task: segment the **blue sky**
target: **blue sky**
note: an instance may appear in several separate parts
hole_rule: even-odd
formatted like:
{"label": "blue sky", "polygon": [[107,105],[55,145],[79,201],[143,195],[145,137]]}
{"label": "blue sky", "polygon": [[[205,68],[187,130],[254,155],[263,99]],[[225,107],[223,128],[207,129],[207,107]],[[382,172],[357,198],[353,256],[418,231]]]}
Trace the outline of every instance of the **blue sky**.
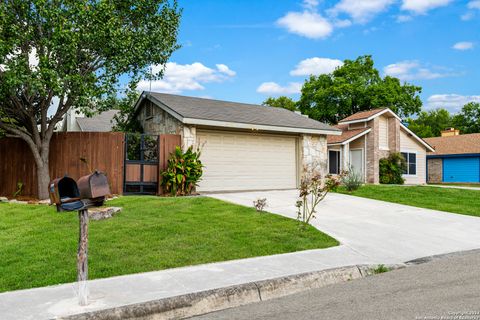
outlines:
{"label": "blue sky", "polygon": [[[369,54],[373,56],[377,68],[383,75],[389,74],[422,87],[423,91],[421,95],[425,108],[446,107],[454,113],[467,101],[480,101],[480,0],[463,1],[443,0],[359,0],[318,1],[314,0],[290,1],[258,0],[254,1],[230,0],[178,0],[183,12],[179,38],[182,48],[173,54],[167,67],[164,79],[152,83],[152,90],[187,95],[259,104],[269,96],[287,95],[297,99],[299,88],[308,75],[329,72],[344,59],[354,59],[360,55]],[[148,90],[150,84],[141,82],[140,88]]]}

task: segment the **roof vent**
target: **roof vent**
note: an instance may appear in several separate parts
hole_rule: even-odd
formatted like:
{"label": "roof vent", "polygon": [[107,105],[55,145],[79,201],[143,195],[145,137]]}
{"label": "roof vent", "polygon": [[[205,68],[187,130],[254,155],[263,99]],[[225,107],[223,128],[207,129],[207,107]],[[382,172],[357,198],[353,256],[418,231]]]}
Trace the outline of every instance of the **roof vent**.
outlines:
{"label": "roof vent", "polygon": [[304,117],[309,118],[309,116],[301,113],[301,111],[294,111],[295,113]]}

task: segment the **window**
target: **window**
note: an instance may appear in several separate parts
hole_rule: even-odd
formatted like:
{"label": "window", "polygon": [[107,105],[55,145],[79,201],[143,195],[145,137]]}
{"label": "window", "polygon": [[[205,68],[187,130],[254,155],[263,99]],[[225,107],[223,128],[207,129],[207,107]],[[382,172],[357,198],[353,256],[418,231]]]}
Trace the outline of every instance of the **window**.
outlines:
{"label": "window", "polygon": [[340,172],[340,151],[330,150],[329,151],[329,173],[332,174],[339,174]]}
{"label": "window", "polygon": [[151,104],[147,104],[145,107],[145,118],[148,119],[152,117],[153,115],[153,109]]}
{"label": "window", "polygon": [[404,169],[403,174],[410,175],[416,175],[416,153],[402,152],[402,155],[406,161],[406,166]]}

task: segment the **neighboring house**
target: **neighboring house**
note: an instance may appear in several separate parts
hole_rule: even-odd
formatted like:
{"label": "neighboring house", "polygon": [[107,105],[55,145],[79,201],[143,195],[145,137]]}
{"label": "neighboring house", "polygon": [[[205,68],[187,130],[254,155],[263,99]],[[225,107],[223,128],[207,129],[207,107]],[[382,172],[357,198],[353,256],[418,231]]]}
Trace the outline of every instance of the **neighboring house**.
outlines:
{"label": "neighboring house", "polygon": [[433,183],[451,182],[456,183],[466,182],[467,183],[480,183],[480,133],[468,134],[460,135],[458,130],[452,129],[442,131],[442,137],[426,138],[425,140],[435,148],[435,153],[430,153],[427,155],[428,167],[428,182]]}
{"label": "neighboring house", "polygon": [[149,92],[144,92],[136,103],[134,116],[139,120],[146,134],[181,134],[183,147],[195,146],[201,148],[201,159],[204,166],[204,174],[198,188],[199,191],[217,191],[287,189],[298,187],[302,167],[318,164],[325,175],[327,168],[327,135],[340,135],[338,129],[285,109],[247,104]]}
{"label": "neighboring house", "polygon": [[337,126],[343,133],[339,136],[328,136],[328,169],[330,174],[337,174],[350,168],[360,174],[367,183],[379,183],[379,160],[394,152],[401,152],[407,162],[407,167],[403,175],[406,184],[426,184],[426,153],[435,151],[431,146],[408,129],[394,112],[387,108],[380,108],[356,113],[340,121]]}
{"label": "neighboring house", "polygon": [[115,115],[120,111],[116,110],[111,110],[105,111],[97,115],[91,117],[87,117],[73,108],[68,110],[63,119],[57,126],[57,131],[70,132],[108,132],[112,131],[114,124],[113,120]]}

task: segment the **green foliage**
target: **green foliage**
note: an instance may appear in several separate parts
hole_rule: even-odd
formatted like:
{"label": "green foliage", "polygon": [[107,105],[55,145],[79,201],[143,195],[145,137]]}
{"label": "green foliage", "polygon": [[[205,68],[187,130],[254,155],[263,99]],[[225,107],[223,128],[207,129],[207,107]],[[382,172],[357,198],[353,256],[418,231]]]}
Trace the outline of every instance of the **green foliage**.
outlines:
{"label": "green foliage", "polygon": [[129,90],[125,96],[115,99],[112,109],[120,110],[113,118],[114,124],[113,131],[125,132],[132,133],[143,133],[143,129],[140,122],[135,118],[133,117],[134,113],[134,108],[136,101],[140,98],[140,93],[135,90]]}
{"label": "green foliage", "polygon": [[351,192],[356,190],[360,188],[363,184],[363,180],[361,174],[357,172],[350,167],[349,170],[342,175],[341,180],[342,185],[344,185],[347,191]]}
{"label": "green foliage", "polygon": [[382,264],[378,265],[374,270],[373,268],[373,273],[376,274],[384,273],[390,271],[390,269],[389,268]]}
{"label": "green foliage", "polygon": [[388,76],[382,78],[377,70],[371,56],[359,56],[356,60],[345,60],[343,65],[335,70],[330,74],[324,74],[317,76],[311,76],[304,84],[301,91],[301,97],[298,103],[299,110],[314,119],[325,122],[335,124],[341,119],[357,112],[380,107],[388,107],[402,118],[416,113],[420,111],[422,104],[420,97],[421,88],[407,83],[400,83],[399,79]]}
{"label": "green foliage", "polygon": [[470,133],[480,133],[480,103],[475,102],[471,102],[464,105],[460,113],[454,116],[452,121],[454,128],[460,129],[461,133],[467,134]]}
{"label": "green foliage", "polygon": [[164,188],[164,192],[169,193],[174,196],[184,196],[192,193],[200,180],[203,173],[203,166],[200,159],[200,150],[193,151],[193,147],[189,147],[184,153],[181,148],[177,146],[175,150],[171,155],[168,163],[166,171],[162,172],[162,187]]}
{"label": "green foliage", "polygon": [[404,180],[402,176],[404,170],[406,166],[406,161],[403,156],[399,153],[392,153],[386,158],[380,159],[379,166],[380,184],[403,184]]}
{"label": "green foliage", "polygon": [[15,198],[19,196],[23,193],[24,186],[23,182],[19,181],[18,183],[17,181],[17,190],[14,192],[13,197]]}
{"label": "green foliage", "polygon": [[266,106],[281,108],[283,108],[292,111],[296,111],[297,109],[295,101],[294,101],[290,98],[285,96],[281,96],[277,98],[270,97],[263,102],[262,104]]}
{"label": "green foliage", "polygon": [[[39,173],[39,197],[48,196],[45,181],[48,177],[48,170],[44,170],[48,157],[49,145],[55,126],[72,106],[89,116],[117,105],[117,95],[128,97],[142,79],[160,79],[163,73],[163,67],[177,47],[177,38],[181,12],[175,0],[136,0],[120,1],[98,0],[57,1],[35,0],[27,1],[14,0],[0,2],[0,92],[0,129],[25,140],[30,147]],[[158,65],[154,73],[150,74],[150,65]],[[127,78],[126,93],[122,88]]]}
{"label": "green foliage", "polygon": [[420,137],[424,138],[431,137],[436,137],[441,135],[441,131],[453,126],[453,119],[451,115],[447,110],[442,108],[426,111],[421,111],[416,119],[409,118],[407,121],[409,130],[411,130]]}

